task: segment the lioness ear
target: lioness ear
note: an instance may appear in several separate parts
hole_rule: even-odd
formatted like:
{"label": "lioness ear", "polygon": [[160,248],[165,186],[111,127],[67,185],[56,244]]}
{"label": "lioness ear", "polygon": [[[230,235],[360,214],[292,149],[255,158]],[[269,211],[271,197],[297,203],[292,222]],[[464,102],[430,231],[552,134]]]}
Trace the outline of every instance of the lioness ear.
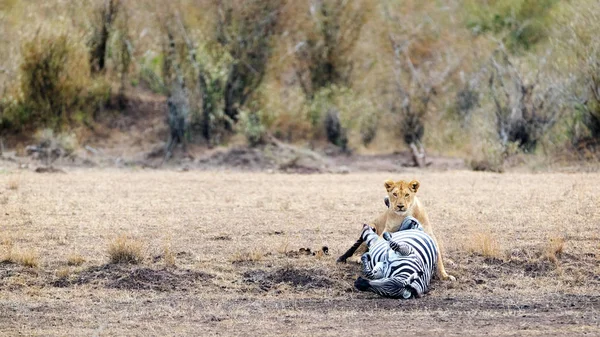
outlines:
{"label": "lioness ear", "polygon": [[384,182],[384,186],[389,193],[394,187],[394,181],[388,179]]}
{"label": "lioness ear", "polygon": [[420,183],[416,180],[414,180],[409,183],[409,189],[416,193],[420,185]]}

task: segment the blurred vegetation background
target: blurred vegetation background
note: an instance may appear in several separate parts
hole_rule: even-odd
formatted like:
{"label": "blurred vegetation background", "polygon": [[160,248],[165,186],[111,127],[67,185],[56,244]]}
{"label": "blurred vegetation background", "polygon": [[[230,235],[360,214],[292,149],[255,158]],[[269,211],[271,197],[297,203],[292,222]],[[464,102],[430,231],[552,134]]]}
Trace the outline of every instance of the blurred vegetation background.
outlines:
{"label": "blurred vegetation background", "polygon": [[250,146],[259,146],[273,137],[285,142],[314,147],[334,146],[342,152],[372,153],[411,150],[417,164],[424,153],[464,157],[476,169],[500,171],[507,160],[534,156],[556,161],[597,160],[600,143],[600,36],[600,3],[596,0],[459,0],[437,1],[397,0],[172,0],[126,0],[34,1],[0,0],[0,138],[15,139],[49,129],[58,134],[73,133],[82,138],[86,133],[75,130],[92,130],[99,119],[128,113],[129,108],[150,95],[165,99],[165,122],[170,130],[170,141],[221,147],[242,139]]}

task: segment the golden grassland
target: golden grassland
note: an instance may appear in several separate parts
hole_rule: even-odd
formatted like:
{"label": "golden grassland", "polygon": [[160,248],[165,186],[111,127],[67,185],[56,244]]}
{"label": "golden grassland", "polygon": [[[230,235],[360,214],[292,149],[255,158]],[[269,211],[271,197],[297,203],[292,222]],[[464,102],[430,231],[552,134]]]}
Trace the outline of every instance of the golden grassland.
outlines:
{"label": "golden grassland", "polygon": [[[5,198],[0,211],[0,335],[53,335],[318,335],[391,334],[403,330],[408,335],[567,335],[600,333],[600,184],[600,174],[522,173],[493,174],[462,171],[441,172],[408,170],[402,174],[370,173],[299,175],[257,173],[71,169],[67,174],[45,175],[28,172],[4,171],[0,174],[0,198]],[[445,248],[448,271],[457,277],[457,282],[433,281],[434,290],[421,299],[406,301],[387,299],[353,290],[353,280],[361,274],[358,263],[336,264],[334,260],[354,242],[362,225],[383,211],[384,179],[420,179],[419,195],[429,213],[438,238]],[[19,189],[9,188],[18,175]],[[117,257],[127,256],[126,263],[117,263]],[[322,246],[327,246],[330,254],[322,254]],[[317,254],[306,254],[306,247]]]}

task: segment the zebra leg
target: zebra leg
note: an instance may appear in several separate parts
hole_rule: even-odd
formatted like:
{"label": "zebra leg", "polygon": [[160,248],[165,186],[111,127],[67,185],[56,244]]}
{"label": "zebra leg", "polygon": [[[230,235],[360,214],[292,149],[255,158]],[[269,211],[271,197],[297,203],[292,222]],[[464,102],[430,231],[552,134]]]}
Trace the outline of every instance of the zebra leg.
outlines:
{"label": "zebra leg", "polygon": [[371,279],[375,278],[374,277],[373,270],[371,264],[371,257],[369,253],[362,254],[361,261],[363,265],[363,272],[366,278]]}
{"label": "zebra leg", "polygon": [[352,256],[355,252],[363,243],[363,242],[362,238],[359,238],[351,248],[346,251],[343,255],[338,258],[336,262],[341,263],[345,263],[348,258]]}
{"label": "zebra leg", "polygon": [[407,299],[413,296],[413,291],[407,287],[405,281],[397,277],[393,278],[387,278],[378,280],[374,280],[370,281],[366,279],[359,277],[355,282],[355,286],[358,290],[363,291],[370,291],[385,297],[396,298],[402,298]]}
{"label": "zebra leg", "polygon": [[347,259],[353,255],[361,246],[366,249],[362,251],[368,251],[367,244],[373,240],[377,238],[377,235],[370,226],[364,224],[363,229],[359,238],[351,248],[349,249],[341,256],[337,260],[338,263],[345,263]]}
{"label": "zebra leg", "polygon": [[354,284],[356,289],[357,289],[360,291],[369,291],[370,287],[370,281],[361,277],[358,277]]}
{"label": "zebra leg", "polygon": [[398,242],[392,241],[392,237],[390,233],[388,232],[384,232],[383,235],[384,240],[388,241],[390,248],[397,253],[402,256],[408,256],[413,252],[412,248],[408,245],[403,243],[400,244],[396,243]]}

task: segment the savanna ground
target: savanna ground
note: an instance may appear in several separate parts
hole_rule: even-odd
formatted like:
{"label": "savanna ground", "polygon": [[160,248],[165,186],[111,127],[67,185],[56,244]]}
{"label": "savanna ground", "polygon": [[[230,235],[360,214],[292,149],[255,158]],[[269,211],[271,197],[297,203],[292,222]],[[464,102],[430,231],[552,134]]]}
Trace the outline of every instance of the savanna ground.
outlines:
{"label": "savanna ground", "polygon": [[[79,169],[71,169],[65,174],[41,174],[20,170],[3,170],[0,175],[0,255],[0,335],[364,335],[492,335],[600,335],[600,175],[596,173],[491,174],[462,171],[407,171],[399,173],[364,173],[300,175],[263,173]],[[353,281],[361,272],[358,263],[336,264],[335,259],[355,241],[362,224],[384,210],[382,181],[389,178],[420,179],[422,186],[419,193],[448,257],[447,269],[458,278],[456,282],[433,281],[434,290],[419,300],[399,301],[353,290]],[[128,245],[144,260],[138,264],[109,264],[109,245]],[[328,254],[322,254],[322,246],[328,246]],[[306,255],[305,248],[318,253]]]}

